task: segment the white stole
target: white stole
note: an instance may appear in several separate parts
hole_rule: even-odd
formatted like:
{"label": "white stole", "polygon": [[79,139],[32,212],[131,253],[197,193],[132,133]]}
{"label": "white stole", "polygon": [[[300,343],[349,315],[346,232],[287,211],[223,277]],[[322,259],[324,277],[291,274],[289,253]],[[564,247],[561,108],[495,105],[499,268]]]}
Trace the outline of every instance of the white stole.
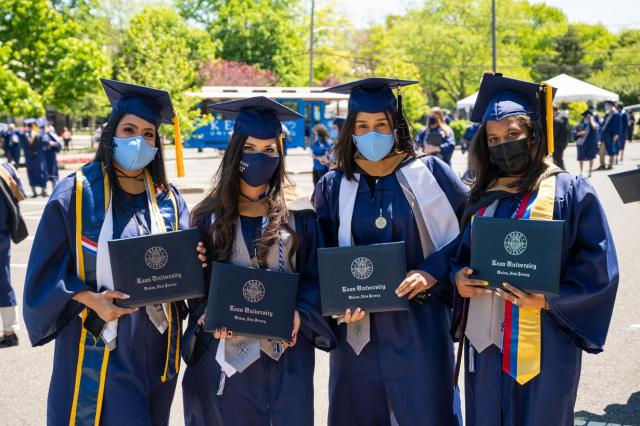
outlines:
{"label": "white stole", "polygon": [[[100,232],[98,243],[96,259],[96,278],[98,291],[105,290],[114,290],[114,286],[108,245],[108,241],[114,240],[113,235],[113,215],[112,211],[113,195],[112,190],[109,199],[109,203]],[[150,186],[149,179],[145,179],[145,185],[148,207],[150,213],[151,223],[151,234],[166,232],[166,228],[164,224],[164,220],[157,206],[153,201],[151,191],[156,189]],[[111,348],[115,347],[115,341],[117,337],[117,332],[118,320],[117,319],[107,323],[102,334],[102,338],[107,346]],[[165,318],[164,321],[158,321],[156,316],[148,316],[162,335],[167,328],[168,324],[166,320],[168,317],[169,303],[162,304]],[[149,306],[146,311],[149,315],[149,308],[155,310],[153,306]],[[176,210],[176,220],[178,220],[178,213]]]}

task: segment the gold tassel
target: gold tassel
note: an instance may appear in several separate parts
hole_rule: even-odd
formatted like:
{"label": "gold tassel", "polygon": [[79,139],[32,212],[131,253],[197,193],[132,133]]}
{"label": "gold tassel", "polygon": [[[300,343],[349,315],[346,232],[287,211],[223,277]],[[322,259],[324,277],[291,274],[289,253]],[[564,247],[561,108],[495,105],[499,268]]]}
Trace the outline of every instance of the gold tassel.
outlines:
{"label": "gold tassel", "polygon": [[184,162],[183,149],[181,137],[180,130],[179,118],[177,113],[174,109],[173,126],[174,124],[174,138],[176,158],[177,174],[178,177],[185,177],[184,166]]}
{"label": "gold tassel", "polygon": [[543,83],[545,86],[546,117],[547,138],[548,154],[552,154],[554,151],[554,136],[553,125],[554,121],[553,106],[553,87],[547,83]]}
{"label": "gold tassel", "polygon": [[282,153],[284,153],[284,137],[283,133],[280,133],[279,140],[280,148]]}

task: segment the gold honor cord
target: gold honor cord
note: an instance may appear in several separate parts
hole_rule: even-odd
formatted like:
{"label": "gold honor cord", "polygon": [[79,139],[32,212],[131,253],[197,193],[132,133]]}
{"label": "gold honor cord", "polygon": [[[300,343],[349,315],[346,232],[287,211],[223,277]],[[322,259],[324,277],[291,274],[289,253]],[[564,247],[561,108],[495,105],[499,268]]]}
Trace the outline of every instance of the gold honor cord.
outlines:
{"label": "gold honor cord", "polygon": [[177,113],[174,109],[173,126],[174,124],[174,138],[176,159],[177,175],[179,177],[185,177],[184,165],[184,161],[183,148],[181,136],[179,118]]}
{"label": "gold honor cord", "polygon": [[554,132],[553,125],[554,121],[553,110],[553,87],[547,83],[543,83],[545,91],[546,125],[546,131],[548,150],[548,154],[552,154],[554,151]]}

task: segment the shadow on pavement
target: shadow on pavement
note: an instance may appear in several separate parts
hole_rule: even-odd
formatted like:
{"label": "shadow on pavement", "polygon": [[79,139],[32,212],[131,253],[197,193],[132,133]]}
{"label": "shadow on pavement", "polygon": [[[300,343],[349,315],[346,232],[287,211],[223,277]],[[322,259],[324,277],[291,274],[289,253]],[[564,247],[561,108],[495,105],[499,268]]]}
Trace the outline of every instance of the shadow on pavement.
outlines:
{"label": "shadow on pavement", "polygon": [[605,424],[613,423],[615,424],[640,426],[640,392],[637,392],[632,394],[626,404],[611,404],[604,409],[605,414],[601,416],[585,411],[575,412],[575,420],[592,421],[601,422]]}

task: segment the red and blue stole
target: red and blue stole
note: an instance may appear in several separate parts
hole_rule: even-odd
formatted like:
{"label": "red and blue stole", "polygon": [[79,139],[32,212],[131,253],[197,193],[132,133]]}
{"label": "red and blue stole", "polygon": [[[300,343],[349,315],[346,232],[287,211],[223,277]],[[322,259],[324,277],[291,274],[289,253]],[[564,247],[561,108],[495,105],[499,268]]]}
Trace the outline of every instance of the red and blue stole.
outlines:
{"label": "red and blue stole", "polygon": [[[541,328],[540,309],[519,307],[505,300],[503,335],[502,369],[520,384],[525,384],[540,373],[541,365]],[[554,207],[556,178],[554,174],[540,183],[538,191],[525,193],[516,212],[515,220],[552,220]],[[483,216],[488,208],[485,206],[478,211],[476,216]]]}

